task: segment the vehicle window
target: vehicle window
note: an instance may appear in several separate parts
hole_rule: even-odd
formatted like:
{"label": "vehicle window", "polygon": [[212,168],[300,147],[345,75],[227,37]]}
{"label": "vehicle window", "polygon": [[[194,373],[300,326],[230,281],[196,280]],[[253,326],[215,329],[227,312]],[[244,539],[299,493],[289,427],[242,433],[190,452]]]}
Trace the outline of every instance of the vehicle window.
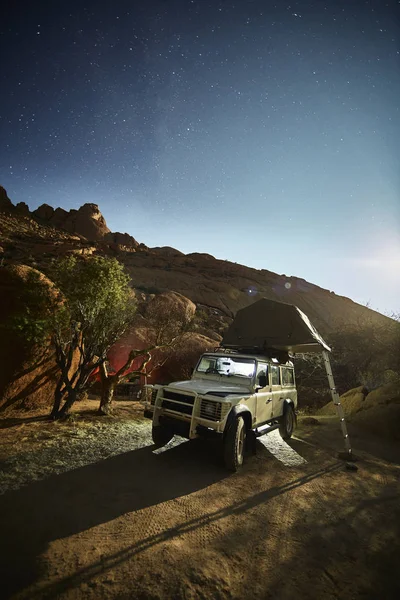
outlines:
{"label": "vehicle window", "polygon": [[216,359],[213,357],[205,356],[207,357],[203,357],[197,370],[201,372],[204,372],[210,369],[215,369],[217,365],[216,363]]}
{"label": "vehicle window", "polygon": [[293,385],[294,383],[294,378],[293,369],[287,368],[282,368],[282,384],[285,385]]}
{"label": "vehicle window", "polygon": [[271,385],[280,385],[280,371],[279,367],[275,365],[271,365]]}
{"label": "vehicle window", "polygon": [[260,385],[263,387],[265,387],[260,380],[261,376],[266,378],[266,385],[268,385],[268,365],[265,363],[258,363],[256,379],[256,385]]}
{"label": "vehicle window", "polygon": [[254,376],[255,368],[255,360],[229,356],[222,356],[205,355],[202,358],[197,368],[198,373],[213,374],[251,378]]}

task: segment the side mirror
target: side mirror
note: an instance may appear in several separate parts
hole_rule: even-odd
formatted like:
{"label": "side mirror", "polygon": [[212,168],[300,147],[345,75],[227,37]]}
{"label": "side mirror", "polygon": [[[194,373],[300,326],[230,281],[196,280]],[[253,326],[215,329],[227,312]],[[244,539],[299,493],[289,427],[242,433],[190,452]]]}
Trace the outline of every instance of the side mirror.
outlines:
{"label": "side mirror", "polygon": [[263,388],[267,386],[267,379],[266,375],[260,375],[258,379],[258,383],[261,388]]}

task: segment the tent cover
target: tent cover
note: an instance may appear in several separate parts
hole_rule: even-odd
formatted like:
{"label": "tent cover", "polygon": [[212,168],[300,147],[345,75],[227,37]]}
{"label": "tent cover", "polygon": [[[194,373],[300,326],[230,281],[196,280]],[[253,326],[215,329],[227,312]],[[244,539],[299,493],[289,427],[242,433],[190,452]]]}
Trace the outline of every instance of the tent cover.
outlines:
{"label": "tent cover", "polygon": [[238,311],[232,323],[225,333],[220,346],[245,351],[256,350],[264,352],[271,350],[285,351],[292,354],[299,353],[319,352],[331,350],[312,324],[307,316],[297,307],[293,305],[263,298],[250,305]]}

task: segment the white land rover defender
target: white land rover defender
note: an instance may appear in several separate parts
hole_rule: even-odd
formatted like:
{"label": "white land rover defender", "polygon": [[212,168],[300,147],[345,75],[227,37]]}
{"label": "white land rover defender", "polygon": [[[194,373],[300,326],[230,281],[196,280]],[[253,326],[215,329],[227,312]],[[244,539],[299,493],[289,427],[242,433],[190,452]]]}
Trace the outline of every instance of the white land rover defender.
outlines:
{"label": "white land rover defender", "polygon": [[145,386],[143,396],[145,406],[144,415],[153,420],[152,435],[154,443],[158,446],[166,445],[176,434],[189,439],[199,437],[211,429],[222,436],[224,460],[228,469],[235,471],[243,464],[246,443],[258,436],[278,428],[281,436],[285,439],[291,438],[296,420],[297,395],[293,364],[286,353],[280,353],[280,360],[271,356],[243,353],[222,348],[217,351],[204,354],[200,359],[190,380],[171,383],[167,385]]}
{"label": "white land rover defender", "polygon": [[[221,347],[218,351],[204,354],[200,359],[190,380],[163,385],[147,386],[144,391],[145,416],[153,420],[153,439],[156,445],[163,445],[169,442],[175,434],[192,439],[211,429],[222,436],[225,462],[229,469],[237,470],[243,462],[246,441],[254,441],[254,437],[278,428],[284,440],[291,437],[296,421],[297,396],[293,364],[288,357],[297,353],[323,353],[333,400],[336,405],[340,404],[335,388],[328,355],[330,349],[305,314],[297,306],[265,298],[261,299],[238,311],[233,321],[224,334]],[[351,452],[343,413],[338,410],[348,456]]]}

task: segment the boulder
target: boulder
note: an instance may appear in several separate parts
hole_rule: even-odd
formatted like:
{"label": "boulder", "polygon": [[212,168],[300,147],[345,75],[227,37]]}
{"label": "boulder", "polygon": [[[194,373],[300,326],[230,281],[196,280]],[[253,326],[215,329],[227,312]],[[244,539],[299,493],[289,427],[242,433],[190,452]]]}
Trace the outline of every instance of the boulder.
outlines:
{"label": "boulder", "polygon": [[104,241],[110,242],[111,244],[115,244],[119,247],[132,247],[136,249],[140,244],[133,237],[126,233],[114,232],[109,232],[104,235]]}
{"label": "boulder", "polygon": [[148,305],[145,315],[145,317],[153,312],[161,318],[167,315],[174,317],[178,320],[182,319],[187,322],[191,321],[196,311],[196,306],[190,299],[179,293],[172,291],[168,291],[155,296]]}
{"label": "boulder", "polygon": [[[368,392],[367,388],[364,385],[359,387],[355,388],[348,391],[340,397],[340,399],[345,415],[348,416],[352,415],[362,409]],[[323,415],[335,415],[337,411],[336,407],[331,400],[330,402],[323,407],[318,411],[318,414]]]}
{"label": "boulder", "polygon": [[[132,327],[110,350],[108,357],[113,370],[118,370],[124,365],[132,349],[144,349],[159,343],[157,336],[161,328],[166,332],[162,340],[165,343],[179,333],[183,323],[188,322],[193,318],[196,307],[189,299],[175,292],[166,292],[152,297],[148,302],[143,315],[138,314]],[[216,343],[198,334],[194,333],[191,341],[185,336],[178,341],[179,352],[183,352],[185,347],[190,348],[190,353],[201,354],[204,343],[198,343],[207,340],[206,347],[215,347]],[[165,378],[169,368],[160,368],[155,369],[148,381],[157,381],[161,376]],[[148,370],[152,369],[156,363],[161,362],[160,357],[164,351],[154,351],[153,356],[153,362],[149,364]],[[167,363],[176,364],[176,350],[166,349],[170,358]],[[129,371],[137,370],[144,359],[138,358]],[[190,365],[193,359],[190,355]]]}
{"label": "boulder", "polygon": [[[102,240],[106,234],[110,233],[104,218],[96,204],[88,203],[80,207],[78,210],[74,209],[67,211],[61,208],[54,209],[45,203],[32,212],[34,216],[57,228],[63,229],[72,234],[78,235],[92,241]],[[123,234],[131,241],[137,243],[132,237],[127,234]]]}
{"label": "boulder", "polygon": [[369,393],[366,397],[362,405],[362,410],[357,411],[351,418],[352,423],[367,432],[371,434],[379,436],[387,440],[400,441],[400,381],[396,381],[379,387]]}
{"label": "boulder", "polygon": [[106,222],[97,205],[95,204],[85,204],[78,209],[72,227],[69,231],[80,234],[92,241],[98,240],[102,240],[106,234],[110,232],[109,228],[107,227]]}
{"label": "boulder", "polygon": [[200,334],[193,332],[187,332],[182,338],[176,346],[172,350],[170,357],[167,362],[158,369],[152,375],[151,383],[169,382],[189,379],[200,357],[204,352],[213,351],[218,344],[213,340]]}
{"label": "boulder", "polygon": [[82,236],[91,241],[102,240],[105,234],[110,231],[107,226],[104,218],[96,204],[87,203],[82,206],[77,210],[72,209],[68,212],[61,209],[57,208],[51,220],[51,225],[62,228],[73,234],[77,234]]}
{"label": "boulder", "polygon": [[[0,412],[10,407],[23,408],[32,408],[41,405],[50,406],[53,399],[56,382],[56,377],[58,370],[52,353],[44,348],[37,348],[34,343],[27,343],[23,335],[19,335],[10,325],[19,317],[24,314],[24,293],[30,277],[34,273],[39,276],[41,282],[48,290],[49,295],[54,293],[53,284],[42,274],[28,266],[22,265],[0,268],[0,326],[1,330],[0,343]],[[32,305],[31,314],[37,309]]]}
{"label": "boulder", "polygon": [[363,409],[367,410],[371,408],[394,403],[400,403],[400,381],[395,381],[379,387],[368,393],[363,404]]}

